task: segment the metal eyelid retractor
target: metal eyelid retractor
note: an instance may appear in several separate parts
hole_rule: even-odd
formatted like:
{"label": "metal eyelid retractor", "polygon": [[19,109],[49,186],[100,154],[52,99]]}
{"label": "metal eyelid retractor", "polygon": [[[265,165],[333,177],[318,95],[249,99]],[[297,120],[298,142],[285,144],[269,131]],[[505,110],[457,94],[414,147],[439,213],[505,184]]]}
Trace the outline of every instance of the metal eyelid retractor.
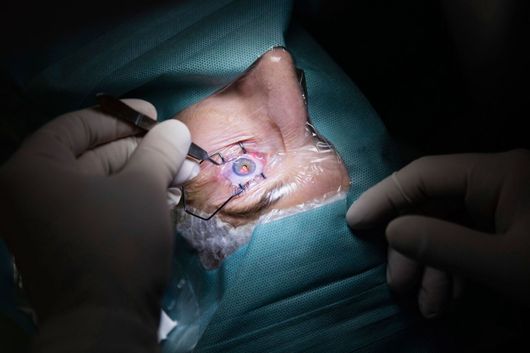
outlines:
{"label": "metal eyelid retractor", "polygon": [[[123,121],[127,122],[147,132],[152,128],[158,124],[158,123],[147,116],[135,110],[116,98],[112,96],[102,93],[98,93],[96,97],[100,110]],[[206,160],[217,166],[227,163],[227,161],[219,152],[209,155],[208,152],[194,143],[191,143],[187,156],[201,163]],[[206,221],[212,218],[227,204],[232,200],[240,195],[247,189],[247,185],[239,184],[239,188],[231,195],[211,214],[204,216],[197,213],[188,208],[186,200],[186,193],[183,185],[181,186],[182,194],[182,200],[185,212],[195,217]],[[238,142],[239,146],[244,154],[248,153],[242,142]],[[267,177],[262,173],[258,174],[264,179]]]}
{"label": "metal eyelid retractor", "polygon": [[[117,98],[104,93],[99,93],[95,96],[101,110],[106,113],[131,124],[147,132],[159,123],[156,121],[130,107]],[[207,160],[216,165],[222,165],[225,161],[223,157],[218,153],[214,154],[210,156],[204,149],[192,142],[187,155],[201,163],[205,160]],[[213,157],[217,155],[220,157],[221,162],[216,161]]]}
{"label": "metal eyelid retractor", "polygon": [[[220,153],[216,153],[212,155],[208,155],[207,151],[206,151],[197,145],[193,143],[191,143],[188,153],[188,157],[189,156],[195,159],[200,163],[201,163],[205,160],[207,160],[216,165],[221,165],[225,163],[225,159],[224,158]],[[218,156],[221,161],[221,162],[216,161],[213,157]]]}

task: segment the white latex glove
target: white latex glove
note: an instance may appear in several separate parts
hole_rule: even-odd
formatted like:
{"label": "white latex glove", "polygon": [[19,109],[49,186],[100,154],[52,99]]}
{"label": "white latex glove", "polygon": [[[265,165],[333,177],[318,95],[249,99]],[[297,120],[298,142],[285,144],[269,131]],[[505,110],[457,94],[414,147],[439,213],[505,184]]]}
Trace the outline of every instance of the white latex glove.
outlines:
{"label": "white latex glove", "polygon": [[[185,125],[175,119],[161,123],[142,138],[136,137],[137,129],[92,108],[66,114],[52,121],[33,134],[0,170],[0,188],[3,195],[0,202],[0,231],[14,255],[30,300],[37,314],[40,329],[33,348],[36,352],[144,352],[157,350],[157,329],[160,316],[160,300],[169,275],[173,234],[167,202],[167,190],[176,179],[183,181],[193,176],[196,163],[184,163],[190,143],[190,133]],[[125,100],[134,109],[154,118],[157,112],[151,104],[138,100]]]}
{"label": "white latex glove", "polygon": [[387,275],[388,285],[398,293],[418,292],[419,309],[425,317],[433,317],[441,313],[454,294],[459,291],[462,278],[472,279],[520,301],[525,305],[529,305],[530,287],[530,150],[515,150],[506,153],[490,154],[463,154],[427,157],[418,159],[365,192],[350,208],[347,214],[347,223],[354,229],[365,229],[390,222],[386,228],[386,235],[389,245]]}

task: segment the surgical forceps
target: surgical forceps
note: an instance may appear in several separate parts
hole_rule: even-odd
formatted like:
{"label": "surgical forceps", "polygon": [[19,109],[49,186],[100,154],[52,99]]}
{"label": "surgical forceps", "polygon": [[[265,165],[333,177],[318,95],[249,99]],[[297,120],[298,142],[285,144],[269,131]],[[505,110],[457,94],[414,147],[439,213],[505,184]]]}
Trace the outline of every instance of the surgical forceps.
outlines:
{"label": "surgical forceps", "polygon": [[[147,132],[159,123],[156,121],[141,113],[133,109],[115,97],[102,93],[98,93],[95,98],[99,104],[99,106],[102,111],[119,119],[127,122]],[[217,161],[210,156],[207,151],[192,142],[187,155],[192,158],[200,162],[207,160],[216,165],[224,164]]]}

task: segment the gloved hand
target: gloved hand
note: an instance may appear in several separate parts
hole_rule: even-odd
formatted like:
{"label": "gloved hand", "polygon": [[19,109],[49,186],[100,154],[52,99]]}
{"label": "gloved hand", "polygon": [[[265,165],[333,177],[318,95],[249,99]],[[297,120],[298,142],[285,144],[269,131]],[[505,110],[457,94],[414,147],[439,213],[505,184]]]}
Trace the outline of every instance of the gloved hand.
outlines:
{"label": "gloved hand", "polygon": [[[94,109],[87,109],[63,115],[52,121],[33,134],[0,170],[0,186],[3,197],[0,202],[1,233],[13,253],[25,287],[38,318],[39,332],[35,340],[34,350],[40,352],[106,352],[115,351],[138,352],[151,351],[157,348],[156,331],[160,314],[160,300],[169,275],[173,235],[167,199],[167,190],[173,183],[186,181],[198,172],[198,164],[185,160],[190,143],[190,132],[183,123],[173,120],[161,123],[142,138],[134,136],[141,132],[129,125]],[[151,117],[157,117],[152,104],[138,100],[125,100],[131,107]]]}
{"label": "gloved hand", "polygon": [[524,305],[528,305],[530,293],[530,150],[515,150],[506,153],[490,154],[463,154],[428,157],[418,159],[365,192],[350,208],[347,214],[347,221],[352,229],[364,229],[391,221],[386,228],[386,235],[389,245],[387,275],[387,282],[398,294],[418,290],[419,309],[425,317],[432,317],[441,313],[453,294],[461,289],[461,279],[471,279],[521,301]]}

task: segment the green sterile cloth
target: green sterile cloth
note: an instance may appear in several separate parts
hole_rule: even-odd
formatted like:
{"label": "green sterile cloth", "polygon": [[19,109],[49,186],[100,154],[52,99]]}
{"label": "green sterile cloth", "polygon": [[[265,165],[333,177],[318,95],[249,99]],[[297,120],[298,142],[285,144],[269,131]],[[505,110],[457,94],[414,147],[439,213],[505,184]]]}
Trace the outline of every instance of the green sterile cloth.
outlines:
{"label": "green sterile cloth", "polygon": [[60,113],[94,104],[94,94],[103,91],[117,96],[144,98],[156,106],[161,120],[204,98],[239,75],[264,52],[276,45],[286,46],[306,75],[310,116],[317,129],[333,143],[346,164],[353,184],[347,198],[322,207],[257,227],[250,243],[228,258],[220,269],[205,272],[182,239],[178,238],[174,275],[166,294],[164,306],[171,317],[187,311],[163,345],[163,352],[175,352],[193,344],[195,338],[201,337],[195,348],[195,352],[379,352],[398,351],[411,352],[432,351],[429,340],[417,326],[416,318],[409,316],[395,305],[385,283],[385,246],[382,242],[355,237],[345,223],[345,211],[361,192],[390,173],[400,163],[381,122],[372,108],[352,82],[297,24],[290,21],[291,2],[278,0],[234,1],[187,1],[154,11],[115,26],[89,40],[67,46],[68,52],[56,48],[51,56],[36,52],[34,60],[48,60],[46,67],[33,75],[18,80],[25,98],[37,107],[49,119]]}

